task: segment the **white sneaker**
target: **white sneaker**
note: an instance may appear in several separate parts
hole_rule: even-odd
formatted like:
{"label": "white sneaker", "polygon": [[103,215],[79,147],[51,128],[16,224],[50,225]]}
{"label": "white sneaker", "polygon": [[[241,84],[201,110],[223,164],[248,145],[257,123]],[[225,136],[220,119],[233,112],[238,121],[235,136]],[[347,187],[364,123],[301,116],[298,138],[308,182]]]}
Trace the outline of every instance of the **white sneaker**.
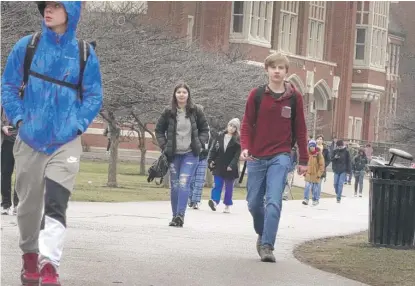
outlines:
{"label": "white sneaker", "polygon": [[1,210],[1,215],[9,215],[10,213],[10,208],[6,208],[2,207]]}
{"label": "white sneaker", "polygon": [[223,209],[223,213],[230,213],[230,206],[225,206],[224,211]]}
{"label": "white sneaker", "polygon": [[200,203],[194,203],[193,208],[194,209],[199,209],[200,207]]}
{"label": "white sneaker", "polygon": [[13,215],[16,216],[17,214],[17,207],[11,207],[9,213],[9,215]]}

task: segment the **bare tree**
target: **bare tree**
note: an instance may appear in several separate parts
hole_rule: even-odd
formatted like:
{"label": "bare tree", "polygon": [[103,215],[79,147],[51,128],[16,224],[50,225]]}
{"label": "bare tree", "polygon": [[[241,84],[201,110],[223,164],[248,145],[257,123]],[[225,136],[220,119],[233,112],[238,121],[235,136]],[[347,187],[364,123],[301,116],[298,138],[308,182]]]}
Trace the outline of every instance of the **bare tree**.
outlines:
{"label": "bare tree", "polygon": [[21,1],[14,2],[10,1],[2,1],[1,6],[1,66],[4,67],[8,56],[12,48],[21,37],[32,34],[37,31],[40,31],[40,27],[41,21],[40,14],[35,4],[29,2]]}

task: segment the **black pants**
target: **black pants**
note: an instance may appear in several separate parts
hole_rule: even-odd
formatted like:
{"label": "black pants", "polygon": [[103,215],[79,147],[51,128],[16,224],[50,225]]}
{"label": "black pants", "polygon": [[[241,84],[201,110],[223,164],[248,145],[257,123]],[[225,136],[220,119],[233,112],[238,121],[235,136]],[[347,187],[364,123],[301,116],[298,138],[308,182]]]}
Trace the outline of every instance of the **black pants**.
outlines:
{"label": "black pants", "polygon": [[[12,190],[12,176],[14,168],[15,162],[14,158],[13,151],[14,142],[9,141],[5,139],[2,144],[1,151],[1,193],[2,199],[1,206],[4,208],[8,208],[12,206],[11,196]],[[16,207],[19,201],[15,190],[14,192],[13,201],[13,205]]]}

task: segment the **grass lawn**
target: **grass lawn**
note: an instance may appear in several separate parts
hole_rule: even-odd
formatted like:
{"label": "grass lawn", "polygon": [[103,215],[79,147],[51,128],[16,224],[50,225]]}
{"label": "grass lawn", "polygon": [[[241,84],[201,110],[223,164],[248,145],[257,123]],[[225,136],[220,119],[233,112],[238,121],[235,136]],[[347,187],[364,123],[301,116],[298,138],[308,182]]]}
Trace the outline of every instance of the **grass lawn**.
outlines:
{"label": "grass lawn", "polygon": [[297,259],[316,268],[333,273],[374,286],[411,286],[415,285],[415,250],[407,250],[373,247],[367,242],[368,232],[364,232],[353,235],[322,239],[304,243],[295,249],[294,254]]}
{"label": "grass lawn", "polygon": [[[117,179],[119,188],[112,188],[106,187],[108,163],[96,161],[81,161],[80,174],[78,174],[74,193],[70,200],[80,201],[99,202],[120,202],[141,201],[170,200],[169,189],[158,186],[153,182],[147,183],[147,176],[138,176],[138,164],[126,163],[118,163],[118,174]],[[244,185],[240,188],[235,188],[234,193],[234,199],[246,199],[246,190]],[[295,199],[302,199],[303,195],[303,188],[293,186],[292,192]],[[205,188],[203,192],[203,199],[209,199],[210,195],[210,188]],[[331,197],[330,195],[322,194],[322,197]],[[243,183],[246,183],[246,177]]]}

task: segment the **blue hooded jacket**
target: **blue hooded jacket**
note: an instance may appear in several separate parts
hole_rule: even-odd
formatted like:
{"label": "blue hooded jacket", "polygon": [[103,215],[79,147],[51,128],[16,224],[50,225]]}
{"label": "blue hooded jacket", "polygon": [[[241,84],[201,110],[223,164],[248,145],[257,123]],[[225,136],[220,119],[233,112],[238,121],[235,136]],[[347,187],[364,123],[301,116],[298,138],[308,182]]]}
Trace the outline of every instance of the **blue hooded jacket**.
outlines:
{"label": "blue hooded jacket", "polygon": [[[88,49],[90,54],[85,66],[82,89],[83,98],[81,102],[76,90],[41,79],[30,75],[25,89],[23,101],[19,96],[19,89],[23,83],[23,67],[26,48],[32,36],[30,35],[19,40],[13,48],[8,58],[2,78],[2,104],[8,120],[15,126],[21,120],[19,131],[19,138],[36,151],[50,155],[63,145],[73,140],[81,133],[85,132],[88,127],[101,109],[103,93],[99,63],[98,59],[93,48]],[[68,20],[66,33],[59,35],[47,27],[42,20],[42,34],[32,61],[31,70],[48,77],[77,85],[79,80],[80,66],[80,61],[76,29],[80,18],[81,8],[81,2],[61,1],[66,11]]]}

